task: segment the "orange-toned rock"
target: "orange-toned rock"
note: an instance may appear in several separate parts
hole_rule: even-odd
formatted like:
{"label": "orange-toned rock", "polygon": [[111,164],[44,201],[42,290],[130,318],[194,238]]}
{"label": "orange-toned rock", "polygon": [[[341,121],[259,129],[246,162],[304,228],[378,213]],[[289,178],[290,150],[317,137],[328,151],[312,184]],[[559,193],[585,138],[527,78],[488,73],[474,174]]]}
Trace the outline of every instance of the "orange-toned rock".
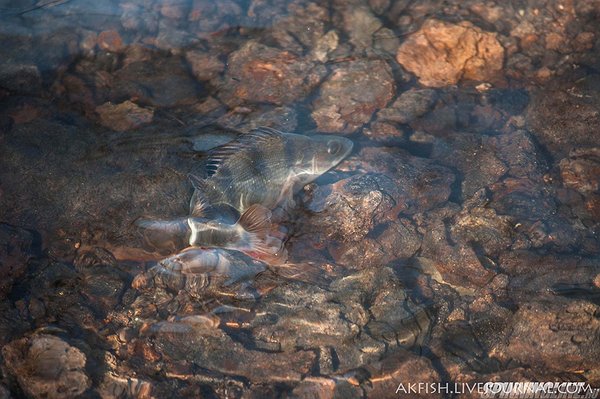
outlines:
{"label": "orange-toned rock", "polygon": [[592,32],[581,32],[576,36],[575,41],[575,49],[578,51],[584,51],[592,49],[594,45],[595,34]]}
{"label": "orange-toned rock", "polygon": [[407,40],[399,47],[397,54],[397,61],[405,68],[417,76],[421,84],[434,87],[441,87],[455,84],[462,80],[486,81],[495,79],[503,68],[504,50],[494,33],[486,32],[468,22],[452,24],[432,19],[424,23],[420,30],[409,36]]}
{"label": "orange-toned rock", "polygon": [[[227,83],[223,85],[219,94],[220,100],[232,107],[242,105],[245,101],[281,105],[293,102],[304,98],[321,80],[327,72],[325,66],[314,63],[310,59],[299,56],[291,52],[269,47],[254,41],[248,41],[246,44],[229,56],[225,78]],[[218,59],[208,60],[213,70],[212,74],[217,74],[220,68],[217,64]],[[198,63],[193,69],[197,73],[202,63]],[[190,60],[188,55],[188,62],[193,63],[194,59]]]}
{"label": "orange-toned rock", "polygon": [[154,111],[151,109],[143,108],[130,101],[126,101],[120,104],[116,105],[109,102],[97,107],[96,110],[100,117],[100,122],[102,125],[117,131],[124,131],[136,128],[144,124],[151,122],[153,117]]}
{"label": "orange-toned rock", "polygon": [[123,41],[119,33],[115,30],[108,30],[102,32],[98,35],[97,42],[100,49],[107,51],[113,52],[117,52],[123,49]]}
{"label": "orange-toned rock", "polygon": [[368,366],[368,370],[371,376],[369,380],[370,384],[367,390],[367,397],[376,397],[380,398],[387,397],[410,398],[441,398],[441,394],[432,390],[426,390],[424,386],[440,381],[440,377],[428,358],[418,356],[408,351],[400,351],[387,357],[381,361]]}
{"label": "orange-toned rock", "polygon": [[58,337],[46,334],[37,334],[30,337],[25,337],[11,342],[2,348],[2,353],[4,362],[3,369],[15,379],[27,397],[38,398],[69,399],[79,396],[91,386],[91,380],[86,373],[86,355],[77,348]]}
{"label": "orange-toned rock", "polygon": [[549,32],[545,37],[545,44],[547,49],[552,50],[559,50],[564,44],[564,37],[559,34],[556,32]]}

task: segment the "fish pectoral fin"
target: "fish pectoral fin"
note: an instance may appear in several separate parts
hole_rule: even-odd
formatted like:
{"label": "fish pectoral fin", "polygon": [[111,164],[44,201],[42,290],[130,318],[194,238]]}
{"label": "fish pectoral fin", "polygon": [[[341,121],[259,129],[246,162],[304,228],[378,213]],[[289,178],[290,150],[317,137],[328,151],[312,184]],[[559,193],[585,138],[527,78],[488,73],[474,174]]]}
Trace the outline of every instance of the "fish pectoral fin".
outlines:
{"label": "fish pectoral fin", "polygon": [[270,265],[279,265],[285,263],[287,260],[288,254],[284,246],[283,240],[270,236],[263,240],[256,240],[251,243],[252,251],[255,255],[254,257]]}
{"label": "fish pectoral fin", "polygon": [[271,227],[271,220],[272,214],[269,209],[259,204],[256,204],[249,207],[242,215],[238,221],[238,223],[244,230],[260,239],[264,239],[267,237]]}
{"label": "fish pectoral fin", "polygon": [[278,238],[269,235],[271,228],[271,220],[272,214],[269,209],[259,204],[255,204],[248,208],[240,218],[238,222],[241,227],[250,235],[249,246],[249,252],[255,252],[270,263],[273,262],[278,264],[284,262],[287,258],[287,253],[284,248],[282,240]]}

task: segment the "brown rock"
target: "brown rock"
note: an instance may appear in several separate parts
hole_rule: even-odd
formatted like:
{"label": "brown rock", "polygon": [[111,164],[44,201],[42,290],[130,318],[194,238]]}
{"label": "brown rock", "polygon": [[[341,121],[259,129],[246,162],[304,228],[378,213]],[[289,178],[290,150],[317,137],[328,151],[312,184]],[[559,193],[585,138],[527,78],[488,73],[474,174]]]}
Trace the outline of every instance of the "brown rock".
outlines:
{"label": "brown rock", "polygon": [[495,80],[503,67],[504,49],[498,41],[495,34],[483,31],[468,22],[452,24],[432,19],[425,22],[420,30],[408,37],[398,50],[397,55],[397,60],[403,67],[417,75],[421,84],[428,86],[439,87],[455,84],[462,80],[469,80],[480,81]]}
{"label": "brown rock", "polygon": [[14,281],[20,278],[24,273],[27,267],[27,263],[31,255],[31,248],[33,241],[33,236],[25,230],[16,228],[5,224],[0,224],[0,242],[4,243],[0,247],[0,299],[10,292]]}
{"label": "brown rock", "polygon": [[353,133],[370,120],[376,111],[386,106],[393,96],[395,90],[394,79],[389,66],[385,61],[377,60],[359,60],[337,67],[322,85],[320,95],[313,104],[314,109],[312,116],[320,131],[344,133]]}
{"label": "brown rock", "polygon": [[571,150],[578,148],[600,146],[600,135],[596,134],[597,128],[600,124],[600,98],[596,89],[600,83],[600,75],[591,73],[582,77],[578,75],[559,80],[554,80],[549,84],[531,92],[531,101],[526,114],[526,118],[529,129],[538,141],[555,157],[559,159],[566,157]]}
{"label": "brown rock", "polygon": [[403,92],[391,106],[382,110],[377,114],[378,120],[397,122],[407,124],[427,113],[432,107],[436,99],[436,94],[434,90],[430,89],[410,89],[410,90]]}
{"label": "brown rock", "polygon": [[264,102],[280,105],[289,103],[303,98],[315,87],[325,72],[324,66],[320,67],[308,60],[300,57],[290,52],[280,50],[260,44],[254,41],[249,41],[239,50],[231,54],[228,61],[228,70],[225,78],[227,83],[223,88],[220,94],[222,101],[231,106],[239,105],[244,101],[255,102],[259,103]]}
{"label": "brown rock", "polygon": [[405,134],[403,130],[397,127],[391,123],[381,122],[378,121],[373,123],[367,128],[363,129],[363,134],[370,139],[378,142],[387,144],[391,145],[401,143],[404,139]]}
{"label": "brown rock", "polygon": [[332,379],[317,377],[316,378],[308,377],[301,382],[292,392],[293,397],[302,398],[310,397],[316,399],[333,399],[335,394],[336,381]]}
{"label": "brown rock", "polygon": [[384,265],[400,258],[408,258],[414,255],[420,247],[422,238],[416,231],[414,227],[408,219],[400,218],[399,221],[390,223],[386,226],[381,225],[383,231],[374,238],[366,237],[354,242],[335,243],[331,243],[328,247],[329,252],[337,264],[343,265],[353,269],[362,269],[366,267]]}
{"label": "brown rock", "polygon": [[182,19],[187,13],[187,2],[182,2],[178,0],[170,0],[162,2],[160,10],[161,15],[167,18],[174,19]]}
{"label": "brown rock", "polygon": [[185,57],[191,68],[193,74],[199,81],[207,81],[216,78],[224,69],[224,64],[216,56],[206,53],[198,51],[190,51],[185,53]]}
{"label": "brown rock", "polygon": [[[226,333],[219,329],[211,330],[210,335],[201,329],[190,329],[182,333],[177,331],[157,332],[154,341],[154,345],[164,359],[172,359],[172,365],[167,367],[175,370],[177,359],[185,359],[202,367],[224,374],[242,376],[254,382],[261,383],[281,381],[298,381],[309,372],[316,357],[315,353],[308,351],[280,352],[267,352],[247,349],[242,344],[231,339]],[[260,367],[249,367],[249,365],[263,365]]]}
{"label": "brown rock", "polygon": [[143,61],[133,62],[125,66],[114,73],[110,93],[110,100],[119,103],[125,100],[133,100],[141,104],[147,104],[157,107],[169,107],[193,104],[198,101],[197,83],[189,73],[189,69],[183,60],[178,57],[156,57],[154,52],[152,61]]}
{"label": "brown rock", "polygon": [[367,7],[354,6],[356,7],[343,7],[342,12],[343,26],[349,37],[350,42],[357,48],[361,48],[362,49],[372,47],[374,33],[378,31],[384,24],[378,18],[374,16],[370,9]]}
{"label": "brown rock", "polygon": [[600,322],[596,316],[597,306],[587,301],[553,297],[555,299],[523,304],[514,316],[511,334],[505,341],[507,346],[502,345],[494,350],[501,360],[513,359],[531,366],[535,366],[544,370],[552,370],[558,372],[575,372],[588,369],[598,369],[597,359],[600,354],[600,348],[596,331],[600,328]]}
{"label": "brown rock", "polygon": [[408,351],[400,351],[383,359],[382,361],[369,366],[368,368],[371,375],[370,380],[371,384],[367,391],[367,396],[375,398],[397,397],[404,398],[438,398],[442,396],[430,391],[419,394],[409,391],[409,384],[426,384],[435,383],[440,381],[440,377],[427,358],[418,356]]}
{"label": "brown rock", "polygon": [[85,372],[86,356],[81,351],[55,336],[42,334],[28,338],[24,338],[11,342],[2,349],[5,369],[15,377],[21,388],[29,396],[35,398],[64,399],[77,397],[90,387],[91,381]]}
{"label": "brown rock", "polygon": [[484,268],[470,244],[462,242],[452,243],[447,236],[446,227],[443,222],[434,222],[428,229],[424,237],[422,247],[422,256],[432,260],[437,270],[441,275],[445,281],[452,285],[469,288],[479,288],[485,285],[494,277],[494,273]]}
{"label": "brown rock", "polygon": [[561,160],[559,165],[562,178],[565,186],[572,188],[585,195],[591,193],[600,191],[600,148],[595,147],[587,149],[571,151],[569,158]]}
{"label": "brown rock", "polygon": [[555,32],[549,32],[545,37],[546,48],[550,50],[559,50],[560,48],[564,43],[564,37],[559,34]]}
{"label": "brown rock", "polygon": [[576,36],[574,46],[575,46],[575,50],[580,51],[584,51],[592,49],[594,46],[595,33],[591,32],[581,32]]}
{"label": "brown rock", "polygon": [[118,52],[123,49],[123,42],[121,37],[116,30],[106,30],[108,31],[103,31],[98,35],[97,39],[97,43],[100,49],[107,51],[114,52]]}
{"label": "brown rock", "polygon": [[155,111],[151,109],[141,107],[130,101],[126,101],[120,104],[115,105],[110,102],[108,102],[100,106],[96,107],[96,111],[99,115],[100,119],[100,123],[104,126],[117,131],[124,131],[134,129],[151,122]]}

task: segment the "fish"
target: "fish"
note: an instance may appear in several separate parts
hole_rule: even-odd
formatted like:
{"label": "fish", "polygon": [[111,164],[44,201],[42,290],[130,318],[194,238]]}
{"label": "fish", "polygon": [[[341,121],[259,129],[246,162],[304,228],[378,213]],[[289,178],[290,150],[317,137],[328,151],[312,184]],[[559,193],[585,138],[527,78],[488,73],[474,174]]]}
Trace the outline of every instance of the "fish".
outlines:
{"label": "fish", "polygon": [[260,273],[264,272],[267,268],[266,264],[241,253],[219,248],[204,249],[192,248],[164,259],[147,272],[154,280],[156,284],[175,290],[183,289],[192,295],[199,297],[210,292],[214,293],[227,292],[222,290],[234,285],[242,284],[242,291],[245,284],[249,283]]}
{"label": "fish", "polygon": [[269,209],[275,209],[278,205],[288,209],[294,206],[293,195],[306,185],[337,165],[352,151],[353,142],[345,137],[322,135],[307,136],[298,134],[281,132],[275,129],[262,127],[242,135],[230,142],[213,150],[209,155],[206,168],[207,175],[204,179],[190,173],[189,177],[194,189],[190,204],[190,215],[195,216],[202,212],[205,201],[223,212],[237,212],[242,215],[252,205],[259,204]]}
{"label": "fish", "polygon": [[271,211],[259,204],[255,204],[247,209],[235,223],[230,223],[226,220],[216,218],[209,204],[203,200],[199,216],[174,219],[170,220],[138,219],[135,223],[146,247],[151,250],[168,253],[176,253],[187,247],[221,248],[234,250],[258,255],[268,259],[280,259],[285,256],[282,239],[269,236],[271,225]]}

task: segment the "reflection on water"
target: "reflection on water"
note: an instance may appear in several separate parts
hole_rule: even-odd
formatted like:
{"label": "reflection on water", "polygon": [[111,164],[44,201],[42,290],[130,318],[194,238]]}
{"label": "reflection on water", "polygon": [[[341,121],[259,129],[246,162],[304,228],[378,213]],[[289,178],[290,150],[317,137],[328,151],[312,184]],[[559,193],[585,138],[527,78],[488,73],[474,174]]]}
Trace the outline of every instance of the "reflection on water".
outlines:
{"label": "reflection on water", "polygon": [[[3,369],[0,392],[20,397],[395,397],[399,382],[584,381],[600,387],[600,239],[600,144],[599,5],[593,0],[573,2],[514,2],[365,0],[129,1],[46,0],[13,2],[0,0],[0,323]],[[294,195],[293,207],[272,209],[272,237],[284,240],[288,258],[284,265],[226,249],[150,252],[140,236],[138,220],[187,220],[193,188],[187,175],[205,176],[208,152],[260,126],[309,135],[321,133],[347,137],[355,144],[348,158]]]}

